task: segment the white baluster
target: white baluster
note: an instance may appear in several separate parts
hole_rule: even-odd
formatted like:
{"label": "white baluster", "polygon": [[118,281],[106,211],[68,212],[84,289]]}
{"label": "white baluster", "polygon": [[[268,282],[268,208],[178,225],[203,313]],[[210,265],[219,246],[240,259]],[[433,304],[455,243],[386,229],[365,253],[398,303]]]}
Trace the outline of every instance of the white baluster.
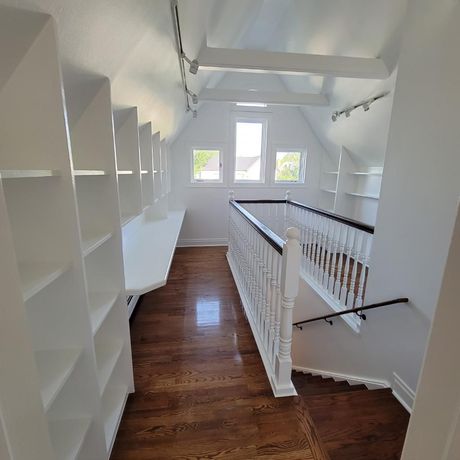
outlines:
{"label": "white baluster", "polygon": [[347,306],[347,297],[349,285],[350,269],[353,248],[355,244],[356,232],[355,230],[350,229],[350,238],[347,239],[346,258],[345,268],[340,297],[340,302],[343,306]]}
{"label": "white baluster", "polygon": [[340,225],[339,238],[339,250],[338,248],[339,255],[338,262],[337,275],[335,284],[334,289],[334,297],[339,301],[342,289],[343,260],[346,244],[348,237],[348,233],[349,227],[343,226],[345,225]]}
{"label": "white baluster", "polygon": [[357,275],[358,265],[360,263],[359,259],[362,254],[361,252],[362,248],[363,238],[363,234],[360,230],[360,232],[355,232],[357,233],[357,237],[355,241],[354,255],[353,262],[353,268],[351,277],[350,286],[348,293],[347,300],[347,304],[350,308],[354,308],[355,295],[356,279]]}
{"label": "white baluster", "polygon": [[[334,228],[332,238],[331,256],[330,267],[330,274],[328,284],[328,291],[330,295],[334,295],[334,289],[336,280],[335,277],[338,261],[337,257],[337,253],[339,242],[341,225],[334,223],[332,228]],[[338,228],[338,239],[336,234]]]}

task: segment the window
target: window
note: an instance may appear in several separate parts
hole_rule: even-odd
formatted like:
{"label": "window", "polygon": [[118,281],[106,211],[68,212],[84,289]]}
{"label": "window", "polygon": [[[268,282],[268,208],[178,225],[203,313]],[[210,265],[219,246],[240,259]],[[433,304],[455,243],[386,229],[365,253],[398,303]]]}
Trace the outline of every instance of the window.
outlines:
{"label": "window", "polygon": [[281,150],[276,152],[275,177],[275,182],[280,183],[304,183],[305,169],[304,152],[296,150]]}
{"label": "window", "polygon": [[217,149],[193,149],[192,154],[192,182],[222,182],[222,166],[221,151]]}
{"label": "window", "polygon": [[265,154],[266,136],[266,120],[244,119],[236,121],[236,136],[235,165],[234,180],[246,182],[263,182],[263,174]]}

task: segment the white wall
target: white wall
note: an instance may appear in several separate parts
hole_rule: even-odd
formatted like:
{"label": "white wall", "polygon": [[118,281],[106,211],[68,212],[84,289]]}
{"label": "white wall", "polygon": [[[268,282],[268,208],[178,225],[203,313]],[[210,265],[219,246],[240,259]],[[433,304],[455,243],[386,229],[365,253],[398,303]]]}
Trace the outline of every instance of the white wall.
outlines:
{"label": "white wall", "polygon": [[[176,207],[185,207],[187,212],[178,244],[226,243],[228,229],[227,214],[228,190],[234,190],[237,198],[274,199],[283,199],[287,189],[291,190],[293,199],[316,206],[321,158],[324,151],[307,123],[297,108],[273,106],[258,111],[258,115],[268,117],[267,176],[274,171],[274,148],[279,147],[305,148],[307,152],[306,181],[305,185],[281,185],[267,184],[245,186],[233,183],[232,161],[234,153],[234,130],[232,118],[236,113],[242,113],[243,107],[237,107],[233,104],[215,103],[205,103],[200,106],[198,118],[192,120],[185,128],[170,147],[172,162],[172,205]],[[199,147],[218,147],[222,149],[224,158],[224,184],[216,186],[190,184],[191,170],[191,149]],[[232,85],[238,88],[237,81],[230,82],[225,78],[221,85]],[[265,87],[274,87],[278,79],[275,77],[269,86],[266,82]],[[240,79],[239,75],[231,78]]]}
{"label": "white wall", "polygon": [[[460,42],[460,4],[451,0],[437,1],[421,0],[412,2],[405,28],[406,32],[400,57],[385,165],[367,293],[366,303],[406,296],[411,299],[411,304],[384,308],[370,312],[359,336],[352,334],[341,321],[336,321],[334,327],[323,324],[312,325],[295,335],[295,362],[299,365],[386,380],[393,383],[395,372],[408,387],[406,392],[398,383],[394,386],[409,404],[411,394],[416,388],[428,334],[439,291],[454,222],[457,201],[460,194],[459,172],[460,168],[458,114],[460,95],[458,88],[460,59],[452,45]],[[309,307],[297,308],[296,313],[298,320],[328,309],[306,288],[298,302]]]}

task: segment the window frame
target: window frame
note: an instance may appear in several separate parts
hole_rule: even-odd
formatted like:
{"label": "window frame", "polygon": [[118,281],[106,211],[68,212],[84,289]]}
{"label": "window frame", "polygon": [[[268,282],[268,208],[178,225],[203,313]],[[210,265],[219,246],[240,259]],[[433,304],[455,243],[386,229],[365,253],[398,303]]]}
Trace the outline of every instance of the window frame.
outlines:
{"label": "window frame", "polygon": [[[295,186],[304,186],[306,182],[307,158],[307,150],[305,146],[296,148],[291,146],[275,145],[273,148],[273,155],[271,181],[273,186],[280,186],[285,187],[286,185]],[[299,177],[299,181],[280,181],[276,180],[276,169],[277,153],[279,152],[300,152],[301,154],[300,166]]]}
{"label": "window frame", "polygon": [[[242,185],[246,186],[259,185],[263,185],[268,182],[266,173],[266,169],[268,153],[268,149],[269,117],[260,112],[250,112],[248,113],[237,113],[232,117],[233,139],[232,167],[231,176],[231,183],[235,185]],[[260,180],[235,179],[236,169],[236,150],[237,128],[237,123],[258,123],[262,124],[261,158],[260,173]]]}
{"label": "window frame", "polygon": [[[224,185],[224,158],[223,147],[220,145],[211,145],[206,145],[192,146],[190,152],[190,185],[195,186],[205,186],[216,187]],[[202,150],[219,151],[219,180],[199,180],[195,179],[194,174],[194,152],[198,150]]]}

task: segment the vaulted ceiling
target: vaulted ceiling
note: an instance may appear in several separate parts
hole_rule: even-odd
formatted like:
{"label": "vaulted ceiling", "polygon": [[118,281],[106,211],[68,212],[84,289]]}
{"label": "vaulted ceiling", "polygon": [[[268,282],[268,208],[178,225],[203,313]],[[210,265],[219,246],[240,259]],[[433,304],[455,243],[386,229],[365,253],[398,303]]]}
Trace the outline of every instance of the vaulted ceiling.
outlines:
{"label": "vaulted ceiling", "polygon": [[[160,130],[163,138],[173,136],[190,115],[186,115],[169,0],[96,0],[86,1],[64,0],[0,0],[0,3],[50,13],[56,18],[65,80],[67,85],[79,80],[82,74],[100,74],[111,78],[114,103],[119,106],[138,106],[141,121],[152,121],[155,129]],[[399,32],[407,0],[239,0],[178,0],[184,49],[191,58],[198,56],[201,47],[205,42],[208,46],[362,57],[383,57],[390,68],[394,69],[396,64]],[[363,146],[352,137],[350,125],[331,125],[330,116],[332,111],[393,86],[392,79],[385,81],[362,80],[303,75],[280,77],[286,90],[327,94],[331,106],[324,108],[303,108],[303,113],[331,154],[340,143],[352,144],[351,150],[360,150]],[[187,73],[188,84],[197,94],[205,86],[218,86],[224,73],[199,70],[197,77]],[[378,163],[380,153],[376,155],[375,151],[384,148],[380,145],[363,149],[363,154],[369,164]],[[368,131],[378,131],[378,119],[355,117],[360,129],[366,131],[365,126],[369,119]],[[251,86],[264,86],[264,75],[247,77]]]}

